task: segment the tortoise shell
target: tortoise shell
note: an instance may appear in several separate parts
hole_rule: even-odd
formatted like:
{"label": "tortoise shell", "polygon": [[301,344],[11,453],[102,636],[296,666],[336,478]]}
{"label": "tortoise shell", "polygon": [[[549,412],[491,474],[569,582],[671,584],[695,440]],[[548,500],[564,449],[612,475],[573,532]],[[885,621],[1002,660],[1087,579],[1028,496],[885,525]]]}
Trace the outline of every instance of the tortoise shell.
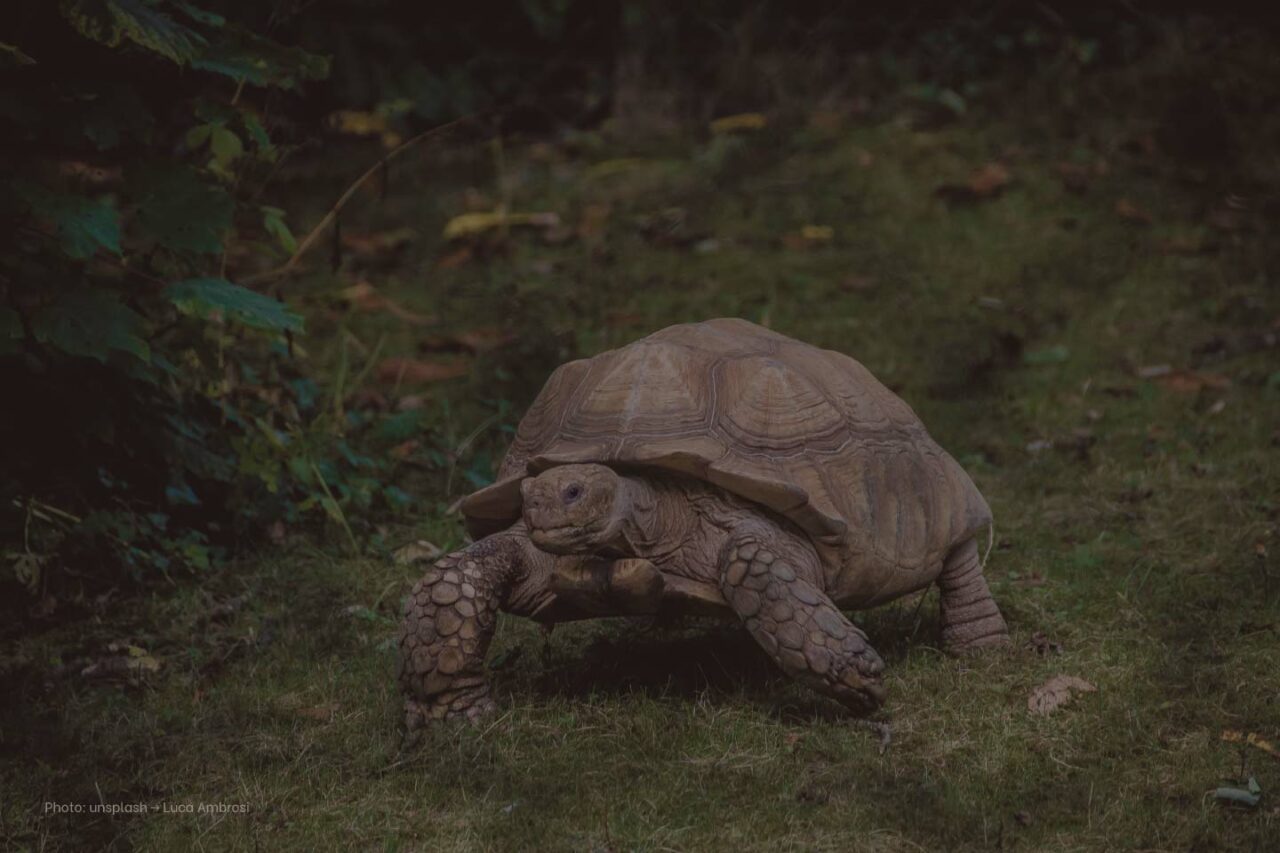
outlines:
{"label": "tortoise shell", "polygon": [[932,440],[911,408],[849,356],[811,346],[741,319],[717,319],[666,328],[624,347],[565,364],[555,370],[521,422],[494,483],[468,497],[461,506],[469,530],[476,538],[508,527],[521,517],[520,480],[560,464],[595,462],[626,470],[648,468],[698,478],[783,515],[810,536],[826,561],[849,566],[873,562],[881,569],[917,572],[937,566],[950,549],[990,522],[990,509],[965,471]]}

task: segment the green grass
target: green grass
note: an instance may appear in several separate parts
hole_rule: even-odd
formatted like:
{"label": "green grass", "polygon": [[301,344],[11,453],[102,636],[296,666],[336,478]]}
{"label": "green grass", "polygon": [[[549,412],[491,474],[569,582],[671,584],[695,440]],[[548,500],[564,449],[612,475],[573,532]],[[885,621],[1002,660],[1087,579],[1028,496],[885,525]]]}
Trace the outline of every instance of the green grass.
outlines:
{"label": "green grass", "polygon": [[[1094,136],[1064,125],[1053,80],[1010,81],[981,117],[925,131],[894,115],[832,131],[781,119],[757,136],[727,143],[694,135],[647,149],[604,137],[575,147],[507,146],[505,183],[517,210],[556,210],[574,227],[590,204],[610,205],[602,233],[554,245],[522,232],[458,268],[438,269],[440,231],[470,184],[497,197],[487,152],[453,148],[398,174],[390,199],[359,214],[368,228],[410,226],[422,236],[404,257],[361,274],[414,311],[436,314],[446,330],[507,323],[518,342],[480,357],[471,379],[431,388],[430,442],[451,449],[495,411],[505,413],[462,453],[448,491],[443,473],[421,482],[422,514],[390,523],[387,538],[458,545],[461,527],[444,508],[468,487],[462,472],[502,446],[505,433],[556,362],[621,344],[669,323],[734,314],[857,357],[915,407],[935,437],[970,470],[998,519],[988,573],[1015,639],[1009,652],[955,661],[937,650],[936,594],[857,616],[886,658],[893,746],[881,756],[871,735],[782,677],[740,631],[718,625],[653,625],[622,620],[560,626],[548,640],[529,622],[504,620],[491,656],[501,714],[481,728],[439,727],[415,752],[400,752],[392,643],[400,599],[421,569],[349,555],[341,531],[247,559],[204,580],[97,607],[100,617],[19,639],[4,651],[7,699],[0,718],[0,831],[18,848],[507,850],[645,850],[1270,850],[1280,845],[1280,760],[1220,738],[1229,729],[1280,741],[1280,537],[1280,384],[1275,197],[1275,128],[1259,126],[1222,176],[1125,144],[1150,128],[1160,65],[1137,65],[1068,81],[1092,110]],[[290,292],[309,312],[308,356],[323,371],[348,332],[353,359],[382,339],[384,355],[412,355],[422,331],[385,314],[334,311],[331,294],[348,282],[315,274]],[[112,642],[131,642],[160,658],[162,668],[139,685],[100,686],[56,667],[96,657]],[[43,802],[91,802],[248,803],[246,815],[44,816]],[[998,198],[950,207],[932,192],[1001,155],[1016,179]],[[1081,676],[1099,687],[1044,718],[1027,713],[1027,694],[1057,673]],[[1157,363],[1228,377],[1231,385],[1182,392],[1136,374]],[[1108,165],[1083,195],[1063,189],[1055,164],[1070,157]],[[1238,230],[1214,230],[1210,215],[1245,174],[1250,191]],[[1265,794],[1254,810],[1224,806],[1212,792],[1254,776]],[[832,226],[831,244],[788,249],[782,237],[808,224]],[[1120,198],[1151,212],[1149,226],[1116,215]],[[590,167],[623,156],[643,161],[604,177]],[[1206,247],[1192,254],[1161,251],[1175,237]],[[1062,648],[1041,656],[1027,644],[1039,632]],[[667,239],[647,238],[643,221],[665,223]]]}

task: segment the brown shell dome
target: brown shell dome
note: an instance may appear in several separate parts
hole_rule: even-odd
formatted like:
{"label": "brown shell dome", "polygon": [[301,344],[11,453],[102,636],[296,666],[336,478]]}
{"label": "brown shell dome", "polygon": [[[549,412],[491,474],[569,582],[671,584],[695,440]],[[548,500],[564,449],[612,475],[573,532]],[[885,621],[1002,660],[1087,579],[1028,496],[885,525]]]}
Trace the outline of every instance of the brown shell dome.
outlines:
{"label": "brown shell dome", "polygon": [[625,468],[648,467],[696,477],[779,512],[843,558],[860,556],[912,571],[930,564],[990,521],[990,509],[966,473],[930,437],[912,410],[851,357],[810,346],[739,318],[672,326],[624,347],[563,365],[553,373],[519,426],[495,483],[469,496],[461,507],[474,537],[504,529],[521,517],[519,481],[558,464],[594,462]]}

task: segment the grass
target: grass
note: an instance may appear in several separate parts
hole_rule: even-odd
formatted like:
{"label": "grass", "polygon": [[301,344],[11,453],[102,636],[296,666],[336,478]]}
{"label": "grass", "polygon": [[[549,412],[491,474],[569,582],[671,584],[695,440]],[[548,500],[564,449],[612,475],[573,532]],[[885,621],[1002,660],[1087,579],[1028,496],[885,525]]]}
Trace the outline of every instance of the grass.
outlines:
{"label": "grass", "polygon": [[[657,625],[621,620],[560,626],[549,638],[522,620],[504,620],[490,657],[501,714],[481,728],[440,727],[415,752],[400,752],[392,641],[401,597],[421,569],[351,553],[342,530],[252,557],[204,579],[99,607],[100,617],[19,639],[4,650],[6,702],[0,714],[0,831],[14,847],[150,849],[619,850],[1268,850],[1280,845],[1280,760],[1221,737],[1229,729],[1280,741],[1280,589],[1275,564],[1280,465],[1276,216],[1275,130],[1258,118],[1217,171],[1132,145],[1153,127],[1167,55],[1066,80],[1052,76],[999,82],[982,114],[927,130],[900,109],[833,128],[785,115],[754,136],[630,142],[592,133],[558,145],[509,143],[499,193],[488,151],[448,148],[399,175],[386,202],[361,214],[370,230],[408,225],[421,236],[406,253],[360,273],[413,311],[436,314],[445,330],[505,323],[518,340],[479,358],[470,379],[431,387],[430,441],[450,449],[496,414],[449,473],[421,483],[422,515],[388,523],[387,538],[458,545],[461,527],[445,509],[492,456],[552,365],[676,322],[733,314],[856,356],[913,405],[933,433],[971,472],[998,519],[988,574],[1014,634],[1009,652],[955,661],[937,650],[936,593],[857,616],[886,658],[893,746],[884,754],[832,706],[787,682],[739,630],[716,625]],[[293,299],[308,308],[310,358],[323,370],[347,354],[413,355],[422,330],[387,314],[336,311],[332,297],[346,275],[300,282]],[[515,232],[459,266],[441,267],[438,234],[472,185],[523,210],[556,210],[580,233],[562,244]],[[162,666],[141,682],[101,685],[57,669],[99,655],[114,641],[148,650]],[[45,815],[44,803],[246,803],[248,814]],[[998,197],[951,205],[933,192],[999,157],[1015,179]],[[1098,687],[1044,718],[1027,712],[1028,693],[1059,672],[1087,679]],[[1212,792],[1255,777],[1264,795],[1253,810],[1221,804]],[[1107,164],[1081,194],[1063,188],[1058,163]],[[802,247],[785,237],[811,224],[831,226],[832,240]],[[1067,126],[1067,98],[1094,111],[1086,128]],[[1120,200],[1150,213],[1149,224],[1117,214]],[[1142,368],[1166,363],[1173,377],[1143,378]],[[314,177],[299,194],[327,198]]]}

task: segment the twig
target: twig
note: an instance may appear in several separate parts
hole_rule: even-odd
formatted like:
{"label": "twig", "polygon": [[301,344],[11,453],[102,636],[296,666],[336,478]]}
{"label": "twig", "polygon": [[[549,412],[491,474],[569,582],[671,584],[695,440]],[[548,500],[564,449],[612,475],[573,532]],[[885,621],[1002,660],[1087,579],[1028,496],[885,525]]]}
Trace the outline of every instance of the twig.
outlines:
{"label": "twig", "polygon": [[473,113],[423,132],[407,140],[383,156],[348,187],[321,220],[298,245],[295,251],[285,263],[271,270],[242,278],[241,283],[248,286],[270,282],[292,274],[298,267],[304,255],[312,249],[323,233],[336,219],[339,213],[371,177],[377,174],[387,163],[427,140],[477,119],[483,113]]}

